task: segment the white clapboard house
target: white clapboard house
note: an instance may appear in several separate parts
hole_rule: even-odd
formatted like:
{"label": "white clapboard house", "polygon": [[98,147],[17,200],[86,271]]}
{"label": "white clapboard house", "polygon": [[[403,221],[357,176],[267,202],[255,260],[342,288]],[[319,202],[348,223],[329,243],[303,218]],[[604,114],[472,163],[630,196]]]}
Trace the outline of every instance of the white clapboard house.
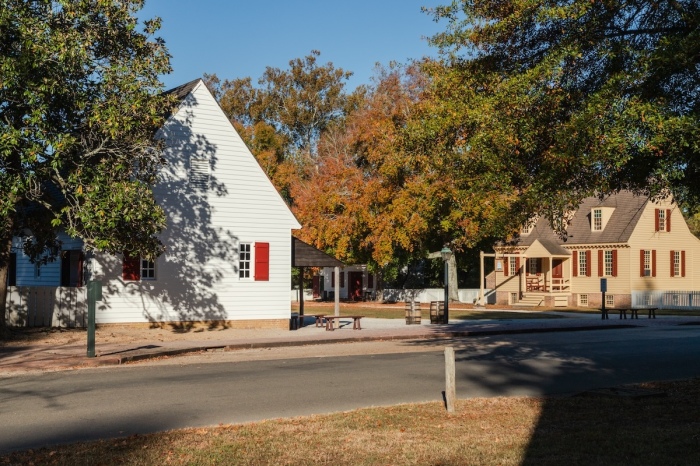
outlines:
{"label": "white clapboard house", "polygon": [[167,214],[168,222],[161,238],[167,250],[154,262],[129,257],[83,252],[79,241],[66,238],[59,260],[42,266],[31,264],[19,248],[15,248],[10,269],[10,288],[8,296],[9,323],[17,325],[84,325],[85,283],[89,280],[100,280],[103,287],[103,300],[97,304],[96,323],[161,323],[222,322],[239,327],[274,327],[287,328],[291,311],[289,292],[291,285],[291,230],[302,228],[200,78],[169,91],[179,98],[179,106],[156,135],[166,141],[166,162],[159,185],[154,189],[157,200]]}

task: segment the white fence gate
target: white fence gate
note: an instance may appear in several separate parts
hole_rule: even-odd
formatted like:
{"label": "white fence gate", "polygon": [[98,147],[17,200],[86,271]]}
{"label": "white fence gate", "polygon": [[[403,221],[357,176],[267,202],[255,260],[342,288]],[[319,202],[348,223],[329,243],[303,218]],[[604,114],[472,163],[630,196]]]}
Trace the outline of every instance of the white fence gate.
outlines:
{"label": "white fence gate", "polygon": [[6,314],[6,321],[9,326],[32,327],[50,326],[55,327],[85,327],[87,323],[87,292],[86,287],[8,287]]}
{"label": "white fence gate", "polygon": [[700,309],[700,291],[632,291],[632,307],[642,309],[647,308],[672,309],[683,310]]}

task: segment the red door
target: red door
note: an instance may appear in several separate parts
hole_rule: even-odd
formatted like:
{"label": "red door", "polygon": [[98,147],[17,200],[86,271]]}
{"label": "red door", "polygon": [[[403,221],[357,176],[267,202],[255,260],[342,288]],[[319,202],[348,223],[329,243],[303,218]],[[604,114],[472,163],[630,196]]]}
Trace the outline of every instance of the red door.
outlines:
{"label": "red door", "polygon": [[563,278],[563,266],[562,268],[563,260],[561,259],[553,259],[552,279],[553,278]]}
{"label": "red door", "polygon": [[353,300],[357,301],[362,299],[362,280],[363,272],[349,272],[349,286],[348,290],[349,298]]}

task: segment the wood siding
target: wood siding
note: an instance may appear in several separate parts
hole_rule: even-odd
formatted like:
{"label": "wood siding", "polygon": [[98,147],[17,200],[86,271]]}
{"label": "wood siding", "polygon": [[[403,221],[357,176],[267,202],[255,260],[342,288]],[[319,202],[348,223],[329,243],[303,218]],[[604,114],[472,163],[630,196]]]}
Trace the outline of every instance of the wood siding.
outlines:
{"label": "wood siding", "polygon": [[[301,227],[205,86],[199,84],[184,100],[178,112],[167,121],[159,136],[165,139],[168,148],[166,156],[168,162],[162,174],[162,181],[155,190],[156,197],[168,216],[168,225],[161,238],[167,250],[156,262],[156,279],[124,282],[121,277],[121,257],[97,255],[93,268],[95,277],[103,279],[105,300],[97,306],[97,323],[172,321],[212,321],[288,319],[291,312],[289,293],[291,286],[291,230]],[[255,243],[269,243],[269,280],[254,281]],[[239,278],[239,246],[244,243],[251,244],[251,278]],[[192,158],[209,160],[209,178],[203,182],[201,160],[197,161],[195,177],[191,181],[189,175]]]}

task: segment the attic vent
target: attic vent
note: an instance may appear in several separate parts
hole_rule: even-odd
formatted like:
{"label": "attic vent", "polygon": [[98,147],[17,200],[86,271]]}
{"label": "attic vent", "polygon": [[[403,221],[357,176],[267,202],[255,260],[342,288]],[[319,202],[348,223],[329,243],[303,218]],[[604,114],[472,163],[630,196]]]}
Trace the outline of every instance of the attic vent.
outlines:
{"label": "attic vent", "polygon": [[207,190],[209,185],[210,169],[209,159],[200,157],[195,158],[193,157],[190,162],[189,182],[191,186],[200,190]]}

